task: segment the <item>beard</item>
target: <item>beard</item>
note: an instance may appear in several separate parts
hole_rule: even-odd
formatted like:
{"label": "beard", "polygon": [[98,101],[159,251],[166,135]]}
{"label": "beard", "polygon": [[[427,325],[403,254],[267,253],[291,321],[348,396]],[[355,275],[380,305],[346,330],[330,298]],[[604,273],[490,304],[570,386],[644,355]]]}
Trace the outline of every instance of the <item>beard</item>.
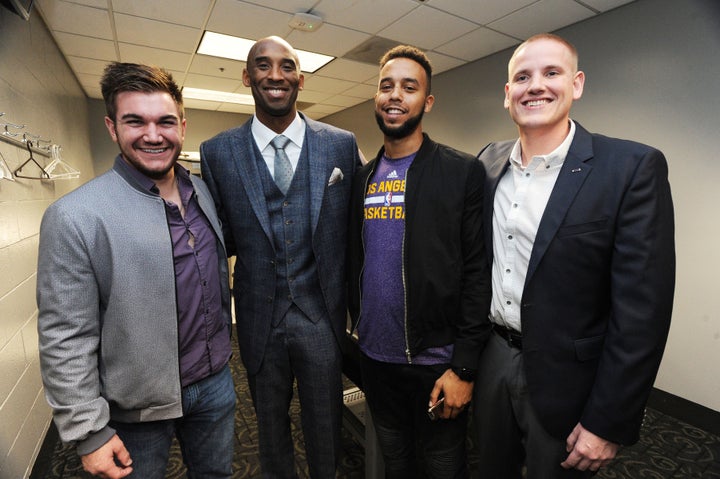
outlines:
{"label": "beard", "polygon": [[142,174],[154,180],[162,180],[174,167],[178,158],[176,158],[168,164],[163,167],[159,170],[155,169],[149,169],[134,155],[133,151],[126,151],[121,145],[120,147],[121,155],[125,161]]}
{"label": "beard", "polygon": [[405,122],[397,126],[389,126],[385,124],[381,114],[376,111],[375,114],[375,118],[378,125],[383,134],[388,137],[394,139],[401,139],[410,135],[418,126],[421,122],[424,114],[424,110],[421,110],[419,114],[406,120]]}

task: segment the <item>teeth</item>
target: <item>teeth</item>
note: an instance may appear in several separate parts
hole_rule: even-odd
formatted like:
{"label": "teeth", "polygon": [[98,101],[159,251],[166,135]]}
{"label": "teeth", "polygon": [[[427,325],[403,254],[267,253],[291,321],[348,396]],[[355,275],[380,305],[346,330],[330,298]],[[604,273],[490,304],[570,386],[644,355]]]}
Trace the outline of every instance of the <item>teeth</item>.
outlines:
{"label": "teeth", "polygon": [[539,106],[547,103],[547,100],[533,100],[527,102],[527,106]]}
{"label": "teeth", "polygon": [[159,149],[143,149],[141,150],[147,153],[161,153],[166,150],[163,148]]}
{"label": "teeth", "polygon": [[401,114],[402,112],[402,110],[394,108],[391,108],[387,110],[387,113],[394,114]]}

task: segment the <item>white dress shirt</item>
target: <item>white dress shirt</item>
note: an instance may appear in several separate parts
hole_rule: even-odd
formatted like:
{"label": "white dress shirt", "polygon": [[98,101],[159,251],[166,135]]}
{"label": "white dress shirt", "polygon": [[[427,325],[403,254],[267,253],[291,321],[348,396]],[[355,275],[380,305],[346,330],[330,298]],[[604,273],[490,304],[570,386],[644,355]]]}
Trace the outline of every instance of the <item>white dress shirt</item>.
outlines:
{"label": "white dress shirt", "polygon": [[522,165],[521,146],[519,138],[514,146],[510,156],[510,165],[499,183],[494,197],[492,226],[493,232],[492,295],[490,318],[493,322],[517,331],[522,331],[521,318],[521,302],[529,261],[540,222],[575,133],[575,124],[570,120],[570,130],[565,140],[552,152],[546,155],[534,156],[524,168]]}
{"label": "white dress shirt", "polygon": [[[261,152],[270,173],[274,180],[274,166],[275,150],[270,143],[278,134],[263,124],[254,116],[251,126],[251,131],[256,144]],[[296,170],[303,144],[305,135],[305,121],[296,113],[295,119],[292,122],[281,134],[289,138],[290,142],[284,148],[294,172]]]}

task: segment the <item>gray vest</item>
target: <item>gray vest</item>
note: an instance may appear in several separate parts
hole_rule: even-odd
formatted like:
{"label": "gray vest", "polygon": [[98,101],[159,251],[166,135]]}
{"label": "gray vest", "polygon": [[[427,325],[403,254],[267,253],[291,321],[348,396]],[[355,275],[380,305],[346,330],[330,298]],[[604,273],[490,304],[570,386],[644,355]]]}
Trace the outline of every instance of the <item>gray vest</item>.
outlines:
{"label": "gray vest", "polygon": [[312,236],[310,214],[310,185],[309,164],[307,149],[303,148],[287,194],[284,196],[275,183],[261,155],[257,155],[261,179],[270,220],[276,257],[276,284],[272,325],[278,325],[293,302],[313,323],[327,316],[326,309],[319,282],[317,268],[312,245]]}

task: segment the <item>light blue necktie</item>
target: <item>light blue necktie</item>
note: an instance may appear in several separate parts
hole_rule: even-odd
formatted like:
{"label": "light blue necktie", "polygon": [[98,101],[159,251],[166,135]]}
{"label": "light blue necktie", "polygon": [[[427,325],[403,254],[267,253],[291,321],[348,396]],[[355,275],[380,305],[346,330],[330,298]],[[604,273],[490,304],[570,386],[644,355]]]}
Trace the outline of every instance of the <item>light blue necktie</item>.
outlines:
{"label": "light blue necktie", "polygon": [[286,194],[292,179],[294,173],[289,159],[284,149],[291,140],[283,135],[278,135],[270,143],[275,150],[274,163],[274,181],[283,194]]}

